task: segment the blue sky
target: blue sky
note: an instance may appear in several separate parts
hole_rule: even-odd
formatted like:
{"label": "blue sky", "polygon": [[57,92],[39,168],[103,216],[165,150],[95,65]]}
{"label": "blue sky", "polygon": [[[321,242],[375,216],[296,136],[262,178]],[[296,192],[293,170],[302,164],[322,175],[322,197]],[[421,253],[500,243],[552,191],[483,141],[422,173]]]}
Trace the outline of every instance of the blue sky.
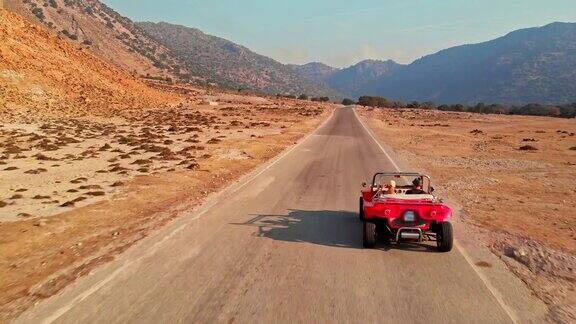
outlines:
{"label": "blue sky", "polygon": [[451,46],[486,41],[520,28],[539,26],[555,21],[576,22],[576,0],[368,0],[162,0],[104,0],[104,2],[124,15],[136,21],[164,21],[197,28],[207,33],[228,39],[281,62],[302,64],[313,61],[319,61],[337,67],[344,67],[365,59],[392,59],[402,63],[408,63],[422,56]]}

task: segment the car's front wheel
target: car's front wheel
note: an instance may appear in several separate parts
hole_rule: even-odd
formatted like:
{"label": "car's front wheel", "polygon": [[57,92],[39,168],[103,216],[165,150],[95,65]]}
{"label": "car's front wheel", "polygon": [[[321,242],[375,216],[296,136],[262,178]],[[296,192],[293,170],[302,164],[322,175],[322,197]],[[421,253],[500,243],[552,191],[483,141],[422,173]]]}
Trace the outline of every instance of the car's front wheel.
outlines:
{"label": "car's front wheel", "polygon": [[364,221],[363,224],[363,246],[366,248],[372,248],[375,246],[376,240],[376,224],[369,222]]}
{"label": "car's front wheel", "polygon": [[440,252],[448,252],[452,250],[453,244],[453,228],[451,222],[443,222],[438,225],[437,236],[437,247]]}

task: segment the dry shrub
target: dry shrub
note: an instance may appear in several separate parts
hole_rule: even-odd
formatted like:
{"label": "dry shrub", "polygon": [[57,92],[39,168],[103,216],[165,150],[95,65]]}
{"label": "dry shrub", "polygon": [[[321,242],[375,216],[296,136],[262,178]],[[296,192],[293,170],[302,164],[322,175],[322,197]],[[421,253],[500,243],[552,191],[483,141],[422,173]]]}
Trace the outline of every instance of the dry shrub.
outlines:
{"label": "dry shrub", "polygon": [[533,151],[538,150],[537,148],[531,145],[526,145],[519,147],[519,150],[528,151]]}

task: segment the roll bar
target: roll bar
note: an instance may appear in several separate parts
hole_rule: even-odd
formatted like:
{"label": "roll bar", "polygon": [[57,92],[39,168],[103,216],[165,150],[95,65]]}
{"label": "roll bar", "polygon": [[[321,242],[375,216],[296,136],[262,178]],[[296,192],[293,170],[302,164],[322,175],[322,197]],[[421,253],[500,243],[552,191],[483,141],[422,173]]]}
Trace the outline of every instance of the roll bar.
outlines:
{"label": "roll bar", "polygon": [[428,180],[428,187],[429,187],[427,192],[431,192],[432,188],[431,183],[431,179],[428,175],[416,172],[379,172],[374,174],[372,181],[372,188],[376,185],[375,181],[378,176],[383,176],[404,177],[408,177],[412,178],[416,177],[425,178]]}

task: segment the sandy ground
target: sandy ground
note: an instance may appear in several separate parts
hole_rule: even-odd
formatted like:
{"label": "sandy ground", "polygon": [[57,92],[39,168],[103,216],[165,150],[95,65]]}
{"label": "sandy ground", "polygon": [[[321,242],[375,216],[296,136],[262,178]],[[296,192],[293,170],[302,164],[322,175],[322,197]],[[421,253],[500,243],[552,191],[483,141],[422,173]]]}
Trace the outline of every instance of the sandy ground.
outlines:
{"label": "sandy ground", "polygon": [[416,110],[368,109],[358,108],[358,112],[365,118],[377,137],[413,166],[432,175],[438,192],[460,205],[462,221],[471,226],[473,232],[507,263],[510,268],[550,307],[553,321],[573,321],[576,313],[576,216],[576,120],[572,120],[539,117],[486,115],[462,113]]}
{"label": "sandy ground", "polygon": [[78,277],[87,274],[93,267],[108,260],[180,213],[198,204],[209,194],[220,189],[292,144],[316,126],[331,111],[332,105],[292,100],[283,100],[214,93],[204,91],[204,95],[195,97],[176,107],[167,109],[128,110],[111,118],[88,116],[80,118],[45,116],[38,120],[28,115],[24,121],[3,123],[0,127],[0,252],[0,322],[12,318],[41,298],[50,296]]}

